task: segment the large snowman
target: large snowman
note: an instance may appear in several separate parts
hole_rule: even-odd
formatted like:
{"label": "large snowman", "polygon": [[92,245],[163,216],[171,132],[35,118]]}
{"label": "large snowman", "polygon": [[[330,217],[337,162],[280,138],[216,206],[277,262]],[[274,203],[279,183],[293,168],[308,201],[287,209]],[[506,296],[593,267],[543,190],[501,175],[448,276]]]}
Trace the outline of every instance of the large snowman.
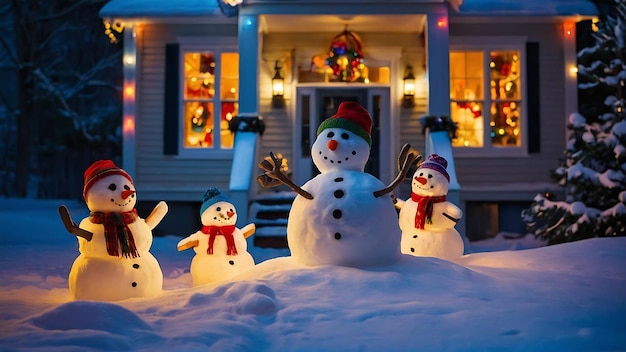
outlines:
{"label": "large snowman", "polygon": [[179,251],[193,248],[196,254],[193,258],[190,269],[192,280],[194,286],[225,280],[234,276],[250,268],[255,265],[253,258],[247,251],[247,245],[246,238],[252,235],[255,230],[255,224],[249,224],[240,229],[236,227],[237,215],[235,207],[226,195],[216,188],[210,188],[205,192],[200,212],[203,227],[198,231],[180,241],[177,246]]}
{"label": "large snowman", "polygon": [[276,162],[263,161],[258,166],[266,171],[258,179],[261,184],[268,187],[283,183],[289,186],[298,194],[293,202],[288,221],[287,232],[288,245],[292,256],[299,263],[310,266],[323,265],[337,265],[357,267],[379,266],[395,262],[400,257],[400,246],[401,232],[398,226],[398,218],[390,193],[404,178],[412,162],[419,157],[408,145],[404,146],[399,158],[400,174],[387,188],[376,178],[364,171],[370,153],[372,120],[368,112],[356,102],[342,102],[339,107],[337,113],[320,124],[311,152],[313,161],[321,173],[299,188],[287,177],[281,173]]}
{"label": "large snowman", "polygon": [[400,207],[399,222],[402,232],[401,253],[413,255],[436,257],[449,260],[454,260],[463,256],[464,248],[463,240],[454,227],[462,215],[462,211],[455,205],[445,200],[448,192],[450,177],[446,170],[448,160],[434,153],[417,169],[412,178],[412,196],[404,202],[398,202],[396,206]]}
{"label": "large snowman", "polygon": [[139,217],[135,208],[136,200],[136,191],[130,175],[118,167],[110,160],[101,160],[94,163],[85,171],[83,195],[90,213],[78,226],[72,220],[64,205],[59,208],[61,217],[68,231],[78,237],[80,254],[74,262],[71,268],[68,281],[72,297],[77,300],[114,301],[137,297],[146,297],[158,295],[162,291],[163,276],[159,263],[149,251],[153,240],[152,231],[167,213],[167,206],[165,202],[160,202],[145,220]]}

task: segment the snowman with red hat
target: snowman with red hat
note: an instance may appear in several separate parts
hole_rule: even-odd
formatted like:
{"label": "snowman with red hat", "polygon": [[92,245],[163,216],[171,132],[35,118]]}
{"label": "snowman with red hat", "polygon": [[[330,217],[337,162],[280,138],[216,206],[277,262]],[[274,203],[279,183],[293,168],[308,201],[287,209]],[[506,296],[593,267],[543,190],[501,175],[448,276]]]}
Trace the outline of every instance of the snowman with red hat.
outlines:
{"label": "snowman with red hat", "polygon": [[432,154],[419,167],[414,174],[412,180],[412,193],[410,198],[403,202],[399,202],[395,205],[400,208],[399,222],[402,233],[401,251],[405,254],[435,257],[450,260],[458,259],[463,255],[464,249],[463,239],[454,227],[462,215],[462,211],[455,205],[445,200],[448,192],[450,177],[447,171],[447,160],[436,154]]}
{"label": "snowman with red hat", "polygon": [[78,226],[71,218],[65,205],[58,208],[61,218],[68,232],[77,236],[80,254],[73,263],[68,280],[70,291],[74,299],[83,300],[115,301],[136,297],[147,297],[159,294],[162,289],[163,275],[157,259],[149,252],[153,240],[152,231],[164,217],[168,209],[165,202],[160,202],[145,220],[139,217],[134,207],[137,201],[135,187],[129,174],[115,165],[111,160],[101,160],[94,163],[85,171],[83,195],[90,213]]}
{"label": "snowman with red hat", "polygon": [[247,251],[247,245],[246,238],[252,235],[255,230],[255,224],[249,224],[240,229],[236,227],[237,215],[236,209],[229,198],[217,188],[209,188],[204,194],[200,212],[202,228],[198,231],[180,241],[177,246],[179,252],[193,247],[196,254],[193,258],[190,269],[192,280],[194,286],[226,280],[254,266],[254,259]]}
{"label": "snowman with red hat", "polygon": [[285,184],[297,193],[288,218],[287,237],[292,258],[303,265],[337,265],[359,267],[385,265],[395,262],[400,256],[400,246],[401,232],[398,226],[397,214],[390,193],[405,177],[412,163],[419,159],[419,155],[407,145],[403,147],[399,157],[400,172],[394,181],[386,187],[379,179],[363,171],[370,154],[372,120],[367,110],[357,103],[348,101],[340,104],[337,113],[322,122],[317,131],[317,137],[311,148],[312,160],[321,173],[300,187],[296,185],[280,171],[280,165],[271,152],[272,161],[265,160],[258,165],[266,172],[257,178],[262,185],[268,187]]}

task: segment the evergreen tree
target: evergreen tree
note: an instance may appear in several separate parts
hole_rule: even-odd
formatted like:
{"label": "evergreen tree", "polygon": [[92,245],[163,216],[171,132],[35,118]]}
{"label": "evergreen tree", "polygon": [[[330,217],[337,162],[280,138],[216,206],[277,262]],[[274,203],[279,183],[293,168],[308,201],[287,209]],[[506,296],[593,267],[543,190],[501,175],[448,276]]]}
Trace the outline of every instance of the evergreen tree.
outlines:
{"label": "evergreen tree", "polygon": [[573,241],[593,237],[626,236],[626,122],[624,118],[624,102],[626,75],[626,0],[611,0],[612,9],[605,17],[601,17],[593,34],[594,44],[578,51],[579,89],[579,112],[569,116],[568,128],[571,133],[560,166],[550,173],[553,181],[564,188],[565,199],[558,201],[548,194],[536,196],[530,208],[523,211],[522,216],[528,231],[546,240],[551,244]]}

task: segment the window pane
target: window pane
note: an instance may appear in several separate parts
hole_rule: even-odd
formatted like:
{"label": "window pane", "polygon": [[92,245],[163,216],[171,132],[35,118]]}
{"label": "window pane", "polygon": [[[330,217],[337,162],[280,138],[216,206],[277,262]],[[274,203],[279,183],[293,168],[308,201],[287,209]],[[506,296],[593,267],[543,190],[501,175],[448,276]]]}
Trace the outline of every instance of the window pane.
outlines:
{"label": "window pane", "polygon": [[458,127],[457,132],[457,138],[452,140],[452,145],[456,147],[483,147],[483,141],[484,122],[483,113],[483,104],[479,102],[453,102],[451,105],[451,119],[456,122]]}
{"label": "window pane", "polygon": [[229,129],[229,123],[232,119],[232,118],[238,114],[238,103],[234,102],[222,102],[221,107],[220,131],[221,143],[221,147],[225,149],[232,149],[234,142],[234,134]]}
{"label": "window pane", "polygon": [[221,73],[220,92],[221,98],[225,100],[238,100],[239,92],[238,93],[239,79],[238,77],[239,73],[239,57],[238,53],[221,53],[221,68],[220,75]]}
{"label": "window pane", "polygon": [[491,98],[495,100],[506,99],[520,99],[520,56],[519,51],[495,51],[490,53],[490,74]]}
{"label": "window pane", "polygon": [[490,122],[491,130],[491,137],[492,145],[498,147],[517,147],[521,145],[520,134],[520,105],[519,101],[509,101],[507,102],[502,102],[492,103],[491,108],[491,118]]}
{"label": "window pane", "polygon": [[450,98],[454,100],[464,100],[483,99],[483,84],[484,80],[483,65],[483,56],[482,52],[450,52],[450,65],[451,85]]}
{"label": "window pane", "polygon": [[184,54],[184,98],[213,98],[215,91],[214,87],[215,79],[215,58],[212,52],[205,52],[201,53],[197,52],[188,52]]}
{"label": "window pane", "polygon": [[186,102],[184,105],[184,147],[189,148],[213,147],[213,127],[214,121],[213,117],[214,109],[213,103],[209,102]]}

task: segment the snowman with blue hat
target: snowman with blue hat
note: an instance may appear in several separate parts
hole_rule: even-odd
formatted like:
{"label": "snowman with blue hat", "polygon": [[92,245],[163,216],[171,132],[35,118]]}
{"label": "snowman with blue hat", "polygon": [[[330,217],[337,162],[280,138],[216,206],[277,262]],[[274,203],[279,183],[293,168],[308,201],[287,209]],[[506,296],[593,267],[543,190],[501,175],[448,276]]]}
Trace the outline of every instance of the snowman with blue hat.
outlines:
{"label": "snowman with blue hat", "polygon": [[209,188],[204,194],[200,212],[202,228],[198,231],[180,241],[177,246],[179,252],[193,247],[196,254],[192,260],[190,270],[194,286],[226,280],[254,266],[254,259],[247,251],[247,243],[246,238],[252,235],[255,230],[255,224],[249,224],[240,229],[236,227],[237,215],[236,210],[231,200],[217,188]]}

